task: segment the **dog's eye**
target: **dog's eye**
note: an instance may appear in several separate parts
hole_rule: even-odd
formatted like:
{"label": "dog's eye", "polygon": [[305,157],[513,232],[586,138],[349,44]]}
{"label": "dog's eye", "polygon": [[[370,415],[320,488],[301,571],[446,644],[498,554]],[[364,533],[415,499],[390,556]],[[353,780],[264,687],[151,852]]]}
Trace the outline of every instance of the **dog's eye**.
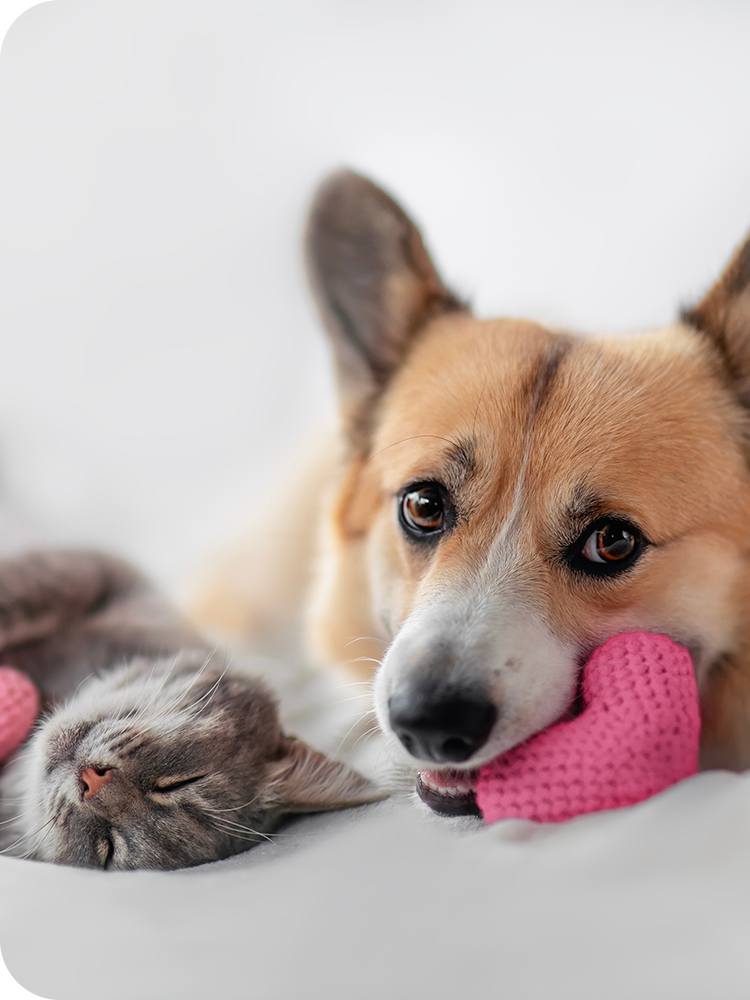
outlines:
{"label": "dog's eye", "polygon": [[633,564],[641,553],[645,544],[645,540],[641,532],[630,523],[618,520],[599,522],[589,527],[569,551],[569,558],[574,567],[589,573],[604,574],[620,571]]}
{"label": "dog's eye", "polygon": [[436,483],[430,483],[410,488],[402,494],[399,506],[399,514],[401,525],[410,536],[419,538],[429,535],[437,535],[445,529],[448,504],[444,488]]}
{"label": "dog's eye", "polygon": [[622,524],[616,522],[607,524],[591,533],[588,537],[583,548],[583,555],[594,563],[612,563],[619,562],[631,556],[635,550],[637,541],[635,534]]}

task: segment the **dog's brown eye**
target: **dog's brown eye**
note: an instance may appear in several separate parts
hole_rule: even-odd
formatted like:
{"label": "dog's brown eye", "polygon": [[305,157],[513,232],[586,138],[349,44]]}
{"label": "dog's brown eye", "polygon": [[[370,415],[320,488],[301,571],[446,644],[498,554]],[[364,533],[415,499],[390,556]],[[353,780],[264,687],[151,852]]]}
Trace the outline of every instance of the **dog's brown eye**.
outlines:
{"label": "dog's brown eye", "polygon": [[443,488],[436,484],[426,484],[426,485],[411,489],[402,495],[399,511],[402,525],[408,533],[413,537],[436,534],[440,532],[445,528],[446,515],[446,502]]}
{"label": "dog's brown eye", "polygon": [[599,563],[614,563],[628,558],[635,550],[637,542],[635,534],[630,531],[627,526],[615,522],[605,525],[591,533],[586,540],[583,550],[583,555],[592,562]]}
{"label": "dog's brown eye", "polygon": [[565,552],[565,558],[571,569],[591,576],[613,576],[630,568],[651,543],[635,525],[623,520],[602,518],[588,526],[573,544],[569,545]]}

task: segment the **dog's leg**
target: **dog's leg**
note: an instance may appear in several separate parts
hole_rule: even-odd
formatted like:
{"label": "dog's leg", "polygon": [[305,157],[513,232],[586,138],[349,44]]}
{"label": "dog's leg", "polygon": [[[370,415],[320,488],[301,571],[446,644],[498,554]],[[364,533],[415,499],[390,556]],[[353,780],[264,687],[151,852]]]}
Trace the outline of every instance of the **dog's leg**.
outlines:
{"label": "dog's leg", "polygon": [[247,639],[260,651],[276,655],[299,656],[304,606],[316,558],[317,535],[324,495],[333,478],[340,448],[336,434],[323,431],[314,445],[287,475],[275,482],[252,513],[244,530],[219,554],[203,568],[187,602],[189,617],[209,633],[229,634]]}

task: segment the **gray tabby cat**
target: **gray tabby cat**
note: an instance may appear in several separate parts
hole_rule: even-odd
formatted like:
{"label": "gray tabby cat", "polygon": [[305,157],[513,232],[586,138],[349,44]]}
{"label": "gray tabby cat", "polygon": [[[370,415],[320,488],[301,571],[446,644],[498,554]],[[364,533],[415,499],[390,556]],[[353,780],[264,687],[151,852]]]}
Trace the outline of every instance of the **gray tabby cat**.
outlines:
{"label": "gray tabby cat", "polygon": [[274,699],[261,681],[227,667],[128,564],[96,553],[52,551],[0,562],[0,663],[24,670],[38,685],[48,710],[25,745],[8,763],[0,779],[0,848],[16,856],[105,869],[174,869],[219,859],[244,851],[272,831],[286,814],[337,809],[373,801],[382,796],[368,780],[281,732]]}

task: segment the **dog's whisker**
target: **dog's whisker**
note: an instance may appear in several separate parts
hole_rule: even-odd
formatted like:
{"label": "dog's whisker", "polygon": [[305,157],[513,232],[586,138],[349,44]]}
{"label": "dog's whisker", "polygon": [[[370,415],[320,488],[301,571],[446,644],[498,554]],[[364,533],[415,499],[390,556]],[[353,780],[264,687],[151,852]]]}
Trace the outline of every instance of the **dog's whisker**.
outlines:
{"label": "dog's whisker", "polygon": [[365,641],[371,641],[381,643],[385,648],[390,643],[381,637],[365,636],[359,636],[354,638],[353,638],[346,643],[344,648],[347,648],[355,643]]}
{"label": "dog's whisker", "polygon": [[[361,656],[344,662],[351,664],[364,662],[368,662],[376,664],[377,666],[381,666],[383,661],[379,659],[371,657],[365,656]],[[371,683],[371,681],[366,681],[363,683]]]}
{"label": "dog's whisker", "polygon": [[380,726],[376,724],[365,732],[361,734],[352,746],[349,752],[353,752],[353,751],[359,743],[362,740],[372,735],[380,730]]}
{"label": "dog's whisker", "polygon": [[374,709],[369,709],[359,715],[345,733],[333,755],[335,757],[342,753],[347,742],[350,736],[357,727],[363,724],[369,715],[373,714]]}
{"label": "dog's whisker", "polygon": [[[331,703],[334,705],[339,705],[348,704],[354,702],[360,702],[364,699],[370,699],[372,696],[368,693],[360,693],[362,694],[357,694],[348,698],[341,699]],[[371,711],[375,711],[372,708]]]}

